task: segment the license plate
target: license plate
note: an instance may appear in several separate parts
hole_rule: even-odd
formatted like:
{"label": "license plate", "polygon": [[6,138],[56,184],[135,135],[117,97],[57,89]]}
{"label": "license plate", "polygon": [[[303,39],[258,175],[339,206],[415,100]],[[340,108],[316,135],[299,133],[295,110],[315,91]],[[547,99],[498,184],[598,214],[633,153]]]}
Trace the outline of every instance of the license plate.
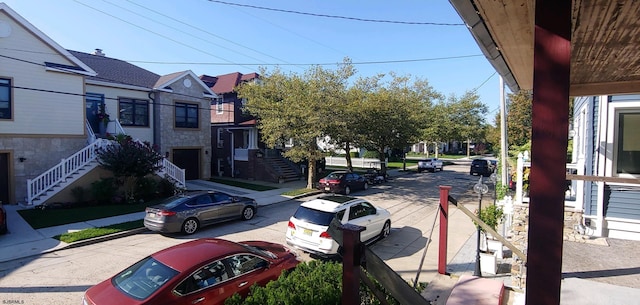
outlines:
{"label": "license plate", "polygon": [[155,218],[156,216],[156,214],[154,213],[148,213],[148,216],[151,218]]}
{"label": "license plate", "polygon": [[304,229],[303,233],[306,235],[311,236],[312,234],[312,230],[306,229]]}
{"label": "license plate", "polygon": [[328,191],[330,190],[330,187],[325,187],[325,190]]}

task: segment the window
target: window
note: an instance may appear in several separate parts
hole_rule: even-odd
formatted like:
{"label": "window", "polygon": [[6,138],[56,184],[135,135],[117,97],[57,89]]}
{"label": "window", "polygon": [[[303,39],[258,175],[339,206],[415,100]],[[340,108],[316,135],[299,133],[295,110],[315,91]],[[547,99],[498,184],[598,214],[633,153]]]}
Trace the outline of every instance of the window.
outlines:
{"label": "window", "polygon": [[222,114],[223,112],[223,100],[221,98],[217,98],[219,99],[216,99],[216,113],[218,114]]}
{"label": "window", "polygon": [[149,104],[147,100],[142,100],[127,98],[119,98],[119,118],[121,125],[126,126],[142,126],[149,127]]}
{"label": "window", "polygon": [[175,127],[184,128],[198,128],[198,105],[196,104],[176,103],[175,118]]}
{"label": "window", "polygon": [[158,290],[167,282],[178,274],[178,271],[174,270],[151,257],[147,257],[113,277],[112,284],[125,294],[135,299],[140,300],[145,299]]}
{"label": "window", "polygon": [[614,160],[615,174],[624,176],[631,175],[635,176],[640,174],[640,137],[637,136],[637,130],[640,130],[640,109],[632,109],[628,110],[618,110],[616,117],[617,123],[616,127],[617,141]]}
{"label": "window", "polygon": [[9,79],[0,78],[0,119],[12,119],[12,99],[11,80]]}
{"label": "window", "polygon": [[181,295],[188,294],[217,284],[226,281],[229,277],[224,264],[220,260],[208,265],[197,271],[191,276],[186,279],[176,287],[175,292]]}
{"label": "window", "polygon": [[229,265],[234,276],[240,276],[244,274],[249,273],[255,270],[268,266],[268,262],[261,258],[253,255],[244,254],[240,254],[227,258],[226,260]]}

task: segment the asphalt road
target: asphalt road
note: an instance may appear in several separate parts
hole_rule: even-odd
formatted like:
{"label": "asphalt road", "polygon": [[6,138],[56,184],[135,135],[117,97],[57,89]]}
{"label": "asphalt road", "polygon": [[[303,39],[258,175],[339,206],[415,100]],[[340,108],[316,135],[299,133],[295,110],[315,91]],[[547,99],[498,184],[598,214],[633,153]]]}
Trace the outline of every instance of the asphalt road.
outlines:
{"label": "asphalt road", "polygon": [[[164,235],[148,232],[131,236],[4,263],[0,263],[0,304],[81,304],[82,295],[86,289],[113,275],[149,254],[170,246],[200,237],[215,237],[238,241],[259,239],[283,243],[288,219],[300,203],[297,199],[260,208],[255,218],[247,222],[237,221],[207,227],[193,235]],[[452,185],[451,195],[461,201],[478,202],[470,190],[478,180],[477,176],[468,176],[468,166],[448,166],[441,172],[402,175],[385,184],[374,186],[363,192],[357,192],[352,195],[365,197],[376,205],[386,208],[392,213],[392,231],[389,237],[372,245],[372,249],[398,273],[409,281],[415,279],[421,258],[430,233],[439,197],[438,185]],[[437,262],[433,258],[437,250],[433,242],[420,276],[420,281],[427,281],[434,276]],[[451,257],[457,252],[456,244],[463,244],[474,230],[472,222],[458,224],[461,230],[468,230],[469,234],[461,234],[460,241],[449,239]],[[310,259],[308,255],[303,255],[303,259]],[[309,200],[314,197],[309,197],[301,200]]]}

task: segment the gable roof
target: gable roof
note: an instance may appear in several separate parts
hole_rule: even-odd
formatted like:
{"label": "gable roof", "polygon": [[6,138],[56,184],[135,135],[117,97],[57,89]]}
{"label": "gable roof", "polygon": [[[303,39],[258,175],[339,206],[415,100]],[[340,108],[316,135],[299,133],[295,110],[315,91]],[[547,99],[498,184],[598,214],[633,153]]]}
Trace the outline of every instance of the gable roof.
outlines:
{"label": "gable roof", "polygon": [[62,47],[49,37],[34,26],[4,3],[0,2],[0,12],[3,12],[13,19],[42,41],[47,45],[71,62],[75,65],[69,65],[57,63],[45,62],[46,69],[62,72],[72,73],[92,76],[96,74],[95,71]]}
{"label": "gable roof", "polygon": [[238,72],[233,72],[235,73],[231,73],[217,76],[201,75],[200,79],[212,89],[216,94],[221,94],[234,92],[235,87],[244,82],[259,78],[259,75],[256,73],[250,73],[244,75]]}
{"label": "gable roof", "polygon": [[190,70],[185,71],[172,73],[161,77],[157,80],[153,88],[156,89],[160,89],[171,90],[170,87],[171,84],[186,76],[191,76],[203,90],[203,96],[208,97],[217,98],[218,96],[211,90],[207,84],[206,84]]}
{"label": "gable roof", "polygon": [[87,77],[87,80],[121,85],[125,85],[152,89],[160,77],[159,75],[147,70],[121,60],[107,57],[102,55],[97,55],[76,51],[69,50],[69,52],[78,58],[97,72],[97,76]]}

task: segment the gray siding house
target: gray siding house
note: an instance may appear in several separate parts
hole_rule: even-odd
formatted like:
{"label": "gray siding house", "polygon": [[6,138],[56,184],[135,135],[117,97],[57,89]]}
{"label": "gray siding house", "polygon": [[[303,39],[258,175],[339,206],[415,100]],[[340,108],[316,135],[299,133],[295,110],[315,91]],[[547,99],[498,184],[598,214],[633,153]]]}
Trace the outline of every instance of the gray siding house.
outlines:
{"label": "gray siding house", "polygon": [[582,195],[583,220],[589,234],[614,238],[640,240],[640,133],[640,95],[602,95],[604,96],[582,97],[576,98],[574,102],[573,146],[572,163],[580,165],[586,177],[592,176],[584,182]]}

